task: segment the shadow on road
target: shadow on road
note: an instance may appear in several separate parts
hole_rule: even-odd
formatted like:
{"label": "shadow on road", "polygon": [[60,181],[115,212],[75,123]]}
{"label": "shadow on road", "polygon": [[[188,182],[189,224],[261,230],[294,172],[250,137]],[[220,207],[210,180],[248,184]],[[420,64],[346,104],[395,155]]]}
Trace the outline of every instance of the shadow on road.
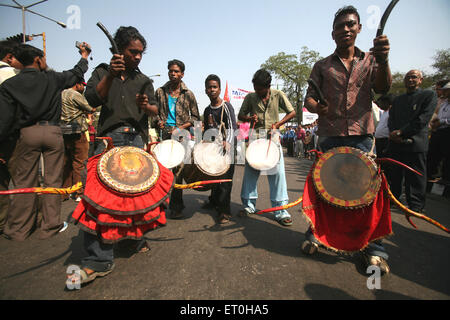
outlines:
{"label": "shadow on road", "polygon": [[[337,288],[333,288],[325,285],[313,283],[309,283],[304,286],[304,290],[309,297],[314,300],[357,300],[359,299],[349,294],[342,290]],[[373,294],[376,300],[408,300],[415,299],[408,296],[397,293],[391,291],[383,290],[373,290]]]}

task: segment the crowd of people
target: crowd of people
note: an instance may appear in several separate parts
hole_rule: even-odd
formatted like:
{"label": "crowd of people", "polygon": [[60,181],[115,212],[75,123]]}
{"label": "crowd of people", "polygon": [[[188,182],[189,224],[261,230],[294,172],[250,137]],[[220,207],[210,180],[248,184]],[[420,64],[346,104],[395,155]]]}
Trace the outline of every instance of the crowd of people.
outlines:
{"label": "crowd of people", "polygon": [[[143,37],[135,27],[120,27],[113,36],[120,53],[113,55],[109,63],[103,63],[95,68],[89,80],[85,83],[84,74],[88,68],[89,44],[83,43],[79,49],[81,58],[72,69],[62,72],[49,71],[43,51],[29,45],[2,41],[0,45],[0,111],[2,115],[0,122],[0,190],[8,190],[11,183],[18,189],[38,186],[39,170],[43,172],[43,185],[50,187],[69,187],[81,181],[89,157],[101,154],[106,147],[102,140],[94,140],[95,136],[111,138],[115,146],[130,146],[145,148],[151,140],[149,129],[154,128],[161,140],[170,139],[177,131],[190,129],[201,119],[195,95],[183,81],[186,64],[175,58],[167,63],[169,81],[155,91],[153,84],[138,68],[147,45]],[[279,145],[281,156],[276,168],[268,177],[272,207],[281,207],[289,202],[285,174],[282,146],[286,147],[288,156],[311,159],[313,148],[325,152],[335,147],[350,146],[368,153],[375,151],[379,157],[391,157],[425,174],[421,176],[399,169],[384,168],[392,191],[397,198],[404,192],[410,209],[419,212],[424,211],[427,182],[450,181],[449,149],[450,117],[449,103],[450,83],[444,80],[436,83],[436,91],[419,89],[424,76],[417,70],[408,71],[404,80],[406,93],[395,97],[389,93],[392,80],[389,64],[389,40],[383,35],[375,38],[371,52],[364,52],[354,45],[361,28],[359,13],[350,6],[337,11],[333,23],[332,36],[337,48],[332,54],[316,63],[310,76],[323,92],[324,100],[314,87],[308,87],[304,106],[311,112],[319,115],[315,123],[287,127]],[[234,134],[238,121],[251,124],[252,130],[272,130],[281,128],[295,117],[296,111],[284,92],[271,88],[271,74],[260,68],[252,78],[254,91],[246,96],[237,116],[231,104],[220,98],[221,82],[217,75],[211,74],[205,79],[205,92],[211,101],[203,113],[203,129],[219,128],[224,151],[236,146]],[[20,194],[9,197],[0,196],[0,228],[3,236],[11,240],[25,240],[36,228],[37,194]],[[111,272],[114,266],[113,244],[104,242],[95,234],[83,230],[85,248],[89,255],[82,259],[82,281],[87,282]],[[45,239],[62,232],[67,226],[60,220],[61,202],[65,199],[59,195],[41,195],[40,239]],[[228,223],[232,217],[230,210],[232,181],[214,186],[204,207],[217,210],[219,223]],[[260,173],[246,162],[241,193],[242,209],[238,215],[245,216],[255,213],[258,193],[256,188]],[[388,255],[380,239],[369,243],[363,251],[368,265],[378,265],[385,273],[389,272]],[[177,220],[184,217],[183,191],[174,188],[170,195],[170,217]],[[302,247],[304,254],[314,254],[323,244],[315,237],[312,225],[306,232]],[[292,226],[292,217],[286,209],[274,211],[273,218],[283,226]],[[373,91],[381,96],[375,102],[382,111],[378,124],[373,121]],[[178,185],[183,182],[183,163],[171,170]],[[133,245],[140,252],[149,248],[141,237]],[[83,188],[72,195],[74,201],[83,201]],[[226,173],[226,178],[233,179],[234,165]],[[279,110],[286,112],[279,120]],[[100,113],[97,119],[92,115]]]}
{"label": "crowd of people", "polygon": [[287,155],[291,157],[296,157],[300,159],[313,159],[314,155],[308,151],[314,150],[318,148],[318,138],[317,131],[318,129],[317,120],[309,124],[294,126],[287,127],[282,137],[282,144],[287,150]]}

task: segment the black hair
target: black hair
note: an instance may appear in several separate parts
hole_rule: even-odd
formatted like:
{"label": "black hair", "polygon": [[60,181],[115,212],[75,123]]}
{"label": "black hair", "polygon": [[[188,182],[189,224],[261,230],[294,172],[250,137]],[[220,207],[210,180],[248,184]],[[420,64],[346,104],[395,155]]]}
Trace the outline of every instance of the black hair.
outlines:
{"label": "black hair", "polygon": [[172,65],[178,65],[176,66],[180,67],[182,73],[183,72],[184,74],[185,68],[185,64],[181,61],[177,59],[173,59],[173,60],[168,61],[168,67],[167,65],[168,70]]}
{"label": "black hair", "polygon": [[391,106],[394,100],[395,96],[395,95],[391,93],[387,93],[389,94],[385,94],[381,96],[377,99],[377,102],[382,101],[388,102]]}
{"label": "black hair", "polygon": [[126,27],[123,26],[119,27],[114,36],[114,40],[116,43],[118,48],[121,53],[130,43],[130,42],[134,40],[138,40],[142,43],[144,51],[146,50],[147,44],[145,39],[144,38],[135,27],[130,26]]}
{"label": "black hair", "polygon": [[436,86],[440,87],[441,88],[445,86],[449,81],[448,79],[443,79],[445,80],[440,80],[436,82]]}
{"label": "black hair", "polygon": [[358,19],[358,23],[360,23],[360,16],[356,8],[355,7],[350,5],[351,6],[345,6],[339,9],[335,14],[333,22],[333,29],[335,24],[335,23],[338,18],[344,15],[350,14],[354,14],[356,15]]}
{"label": "black hair", "polygon": [[252,81],[254,85],[257,85],[265,88],[269,88],[270,87],[272,78],[270,74],[267,70],[263,69],[259,69],[254,75]]}
{"label": "black hair", "polygon": [[0,60],[3,60],[7,54],[13,54],[15,57],[15,52],[16,48],[20,45],[17,42],[6,40],[2,41],[0,41]]}
{"label": "black hair", "polygon": [[207,87],[208,82],[211,81],[217,81],[220,89],[221,85],[221,83],[220,79],[217,75],[213,74],[211,74],[206,78],[205,83],[205,87]]}
{"label": "black hair", "polygon": [[27,44],[21,44],[16,48],[15,52],[15,56],[18,61],[24,66],[28,66],[32,64],[33,64],[35,57],[44,57],[44,52],[41,50],[37,48]]}

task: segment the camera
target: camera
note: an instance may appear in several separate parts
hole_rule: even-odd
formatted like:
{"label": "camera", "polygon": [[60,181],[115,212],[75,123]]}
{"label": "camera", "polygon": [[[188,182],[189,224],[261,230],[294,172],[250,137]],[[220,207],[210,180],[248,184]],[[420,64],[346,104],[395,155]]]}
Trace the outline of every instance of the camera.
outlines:
{"label": "camera", "polygon": [[[81,49],[83,46],[83,44],[81,42],[77,41],[75,43],[75,47],[81,50]],[[87,47],[84,48],[89,52],[91,52],[91,49]]]}

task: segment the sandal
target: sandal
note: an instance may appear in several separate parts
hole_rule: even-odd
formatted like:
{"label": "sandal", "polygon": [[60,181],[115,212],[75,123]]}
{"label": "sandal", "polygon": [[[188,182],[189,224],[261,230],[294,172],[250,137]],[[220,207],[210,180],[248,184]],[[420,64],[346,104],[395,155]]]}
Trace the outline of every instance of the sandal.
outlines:
{"label": "sandal", "polygon": [[138,244],[138,246],[136,248],[136,253],[144,253],[150,251],[150,248],[147,242],[145,241],[143,242]]}
{"label": "sandal", "polygon": [[85,284],[93,281],[97,277],[101,277],[105,276],[113,271],[114,267],[114,263],[109,270],[101,272],[99,271],[94,271],[91,273],[89,273],[85,270],[91,270],[89,269],[84,269],[80,268],[79,273],[75,272],[69,275],[68,276],[66,282],[70,282],[73,284],[77,283],[81,284]]}
{"label": "sandal", "polygon": [[219,218],[219,224],[224,224],[230,222],[231,216],[232,215],[226,214],[221,214]]}
{"label": "sandal", "polygon": [[288,217],[284,218],[281,219],[277,220],[276,220],[280,225],[285,226],[291,226],[293,222],[292,223],[292,219]]}

